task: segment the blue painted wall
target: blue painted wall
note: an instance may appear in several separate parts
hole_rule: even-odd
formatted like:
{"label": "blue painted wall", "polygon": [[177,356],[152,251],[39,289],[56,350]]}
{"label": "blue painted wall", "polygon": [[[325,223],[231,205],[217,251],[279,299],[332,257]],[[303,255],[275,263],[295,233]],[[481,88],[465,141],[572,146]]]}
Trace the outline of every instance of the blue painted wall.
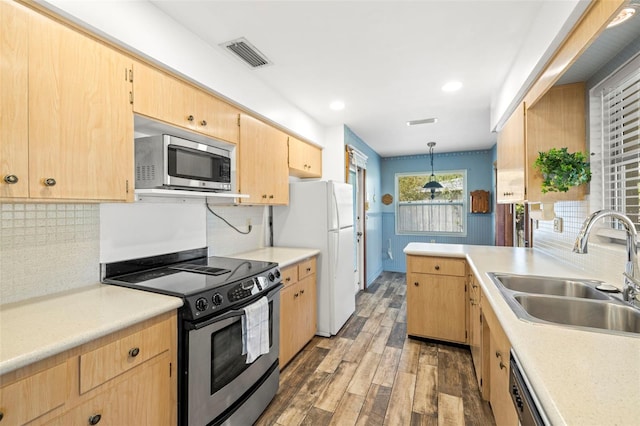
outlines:
{"label": "blue painted wall", "polygon": [[[475,214],[467,213],[467,233],[466,237],[409,235],[395,235],[395,174],[411,172],[419,173],[430,172],[430,162],[428,155],[407,156],[383,158],[381,170],[381,194],[391,194],[394,198],[394,202],[388,206],[382,205],[383,270],[387,271],[406,272],[405,256],[402,250],[410,242],[431,242],[460,244],[493,245],[494,241],[494,214]],[[489,150],[434,154],[434,170],[440,172],[451,170],[467,170],[467,192],[479,189],[491,191],[492,198],[494,194],[493,162],[495,157],[495,149]]]}
{"label": "blue painted wall", "polygon": [[367,285],[371,284],[379,274],[383,271],[382,256],[382,217],[381,208],[382,204],[380,200],[381,196],[381,157],[349,128],[345,125],[344,130],[344,143],[351,145],[363,153],[368,156],[366,172],[366,184],[367,200],[369,204],[369,208],[366,212],[365,222],[366,226],[366,238],[365,242],[366,246],[366,281]]}

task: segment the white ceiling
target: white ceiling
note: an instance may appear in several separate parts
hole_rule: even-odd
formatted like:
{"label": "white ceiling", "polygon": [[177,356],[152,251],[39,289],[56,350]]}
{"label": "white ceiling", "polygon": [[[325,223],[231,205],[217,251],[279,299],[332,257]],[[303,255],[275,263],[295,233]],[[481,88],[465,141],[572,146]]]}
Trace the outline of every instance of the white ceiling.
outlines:
{"label": "white ceiling", "polygon": [[[545,31],[531,26],[545,1],[502,0],[394,1],[195,1],[161,0],[152,3],[215,48],[222,49],[219,44],[243,36],[274,63],[270,66],[251,70],[255,76],[324,126],[346,124],[382,157],[426,153],[428,140],[437,142],[435,153],[489,148],[496,142],[496,135],[490,132],[490,105],[525,39],[533,31]],[[441,86],[449,80],[460,80],[464,87],[456,93],[442,93]],[[437,116],[438,123],[407,127],[406,121]],[[329,109],[329,103],[336,99],[344,100],[346,108],[338,113]]]}

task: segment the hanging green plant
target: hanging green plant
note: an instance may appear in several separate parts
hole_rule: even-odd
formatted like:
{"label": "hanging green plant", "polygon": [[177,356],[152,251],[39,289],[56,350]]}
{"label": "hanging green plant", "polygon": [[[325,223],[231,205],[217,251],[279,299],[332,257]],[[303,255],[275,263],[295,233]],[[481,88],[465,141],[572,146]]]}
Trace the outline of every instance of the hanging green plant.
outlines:
{"label": "hanging green plant", "polygon": [[544,152],[539,152],[539,156],[533,164],[541,173],[543,177],[542,187],[541,189],[542,193],[553,192],[567,192],[573,186],[584,184],[589,182],[591,178],[591,173],[587,157],[582,152],[568,153],[566,147],[561,148],[552,148],[548,151]]}

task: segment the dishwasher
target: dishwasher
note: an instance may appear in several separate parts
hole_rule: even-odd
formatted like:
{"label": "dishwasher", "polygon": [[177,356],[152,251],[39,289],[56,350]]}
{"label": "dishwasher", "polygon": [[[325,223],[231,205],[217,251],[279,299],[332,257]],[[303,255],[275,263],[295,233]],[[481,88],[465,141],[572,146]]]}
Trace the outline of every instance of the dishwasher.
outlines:
{"label": "dishwasher", "polygon": [[550,423],[540,406],[535,395],[532,391],[528,380],[522,369],[514,351],[510,351],[510,378],[509,382],[511,396],[517,412],[521,426],[534,426],[549,425]]}

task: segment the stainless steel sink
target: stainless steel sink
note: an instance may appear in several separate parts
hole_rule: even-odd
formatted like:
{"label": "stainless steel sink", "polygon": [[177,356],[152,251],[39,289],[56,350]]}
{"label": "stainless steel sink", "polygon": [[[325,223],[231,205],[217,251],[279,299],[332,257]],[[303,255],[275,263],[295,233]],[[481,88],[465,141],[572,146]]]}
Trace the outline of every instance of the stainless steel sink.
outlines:
{"label": "stainless steel sink", "polygon": [[636,333],[640,333],[640,311],[630,306],[614,303],[583,299],[527,295],[520,294],[513,297],[530,316],[546,321],[572,326],[596,328],[600,329]]}
{"label": "stainless steel sink", "polygon": [[607,294],[594,288],[601,282],[597,281],[579,281],[571,279],[560,278],[539,276],[529,276],[505,274],[494,274],[495,278],[506,288],[513,291],[539,294],[605,300],[611,299]]}
{"label": "stainless steel sink", "polygon": [[595,289],[602,281],[500,273],[487,273],[495,284],[510,307],[519,319],[532,322],[558,325],[590,331],[602,332],[612,334],[640,334],[640,310],[623,301],[619,296]]}

